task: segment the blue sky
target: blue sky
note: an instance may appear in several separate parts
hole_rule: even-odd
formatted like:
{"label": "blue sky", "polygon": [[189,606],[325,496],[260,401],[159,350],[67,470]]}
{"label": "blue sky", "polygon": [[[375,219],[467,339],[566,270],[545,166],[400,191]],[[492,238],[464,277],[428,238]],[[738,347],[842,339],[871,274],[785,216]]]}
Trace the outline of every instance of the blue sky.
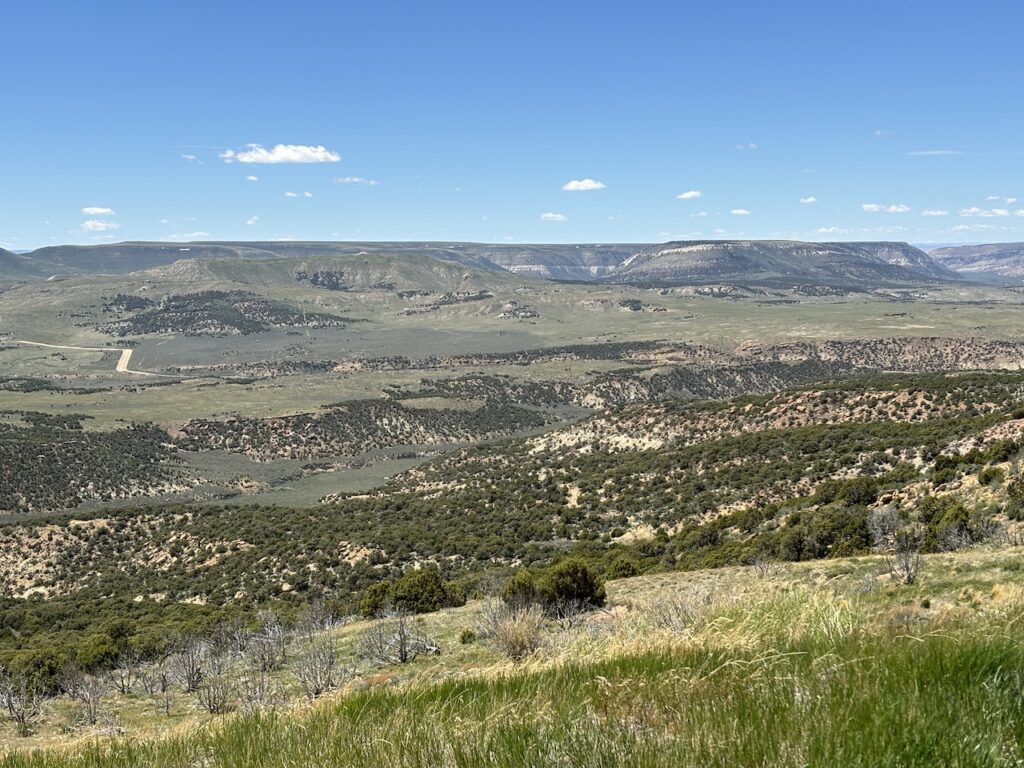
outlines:
{"label": "blue sky", "polygon": [[502,242],[657,241],[678,238],[760,237],[968,242],[1024,240],[1024,101],[1019,54],[1024,5],[1014,2],[546,2],[110,2],[24,1],[4,3],[0,77],[0,246],[22,249],[55,243],[143,239],[448,239]]}

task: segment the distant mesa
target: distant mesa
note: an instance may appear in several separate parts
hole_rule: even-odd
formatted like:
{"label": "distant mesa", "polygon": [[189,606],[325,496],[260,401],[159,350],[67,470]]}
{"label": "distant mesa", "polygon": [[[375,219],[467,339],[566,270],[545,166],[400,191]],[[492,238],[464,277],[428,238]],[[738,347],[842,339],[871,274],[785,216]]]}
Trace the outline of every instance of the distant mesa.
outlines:
{"label": "distant mesa", "polygon": [[1004,243],[1000,244],[970,245],[939,248],[929,252],[929,256],[938,263],[952,270],[981,278],[988,276],[997,276],[1005,278],[1020,279],[1024,278],[1024,243]]}

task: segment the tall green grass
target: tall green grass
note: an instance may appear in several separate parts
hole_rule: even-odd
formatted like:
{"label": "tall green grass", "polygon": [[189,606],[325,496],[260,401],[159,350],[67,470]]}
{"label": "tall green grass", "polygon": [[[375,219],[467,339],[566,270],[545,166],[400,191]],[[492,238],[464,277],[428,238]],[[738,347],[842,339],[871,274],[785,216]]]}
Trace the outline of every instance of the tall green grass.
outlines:
{"label": "tall green grass", "polygon": [[813,632],[775,648],[651,650],[588,663],[578,662],[540,671],[514,672],[491,678],[452,681],[395,691],[375,689],[360,692],[307,713],[239,717],[192,735],[139,743],[128,740],[99,744],[65,755],[52,752],[9,756],[0,761],[2,768],[57,766],[72,768],[235,766],[286,767],[367,766],[431,767],[616,766],[716,766],[1010,766],[1024,762],[1024,648],[1018,635],[976,628],[947,635],[901,636],[891,632],[834,636]]}

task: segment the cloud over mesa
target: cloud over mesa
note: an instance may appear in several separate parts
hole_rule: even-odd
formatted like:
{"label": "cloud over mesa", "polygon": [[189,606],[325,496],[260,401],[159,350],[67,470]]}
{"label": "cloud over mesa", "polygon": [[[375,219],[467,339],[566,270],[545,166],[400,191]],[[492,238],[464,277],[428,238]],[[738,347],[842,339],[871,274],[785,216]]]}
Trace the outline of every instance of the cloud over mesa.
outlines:
{"label": "cloud over mesa", "polygon": [[868,212],[880,212],[893,214],[910,212],[912,210],[910,206],[905,204],[888,204],[888,205],[873,203],[866,203],[861,206],[863,211]]}
{"label": "cloud over mesa", "polygon": [[104,232],[119,229],[121,225],[116,222],[96,219],[85,220],[81,225],[81,230],[88,232]]}

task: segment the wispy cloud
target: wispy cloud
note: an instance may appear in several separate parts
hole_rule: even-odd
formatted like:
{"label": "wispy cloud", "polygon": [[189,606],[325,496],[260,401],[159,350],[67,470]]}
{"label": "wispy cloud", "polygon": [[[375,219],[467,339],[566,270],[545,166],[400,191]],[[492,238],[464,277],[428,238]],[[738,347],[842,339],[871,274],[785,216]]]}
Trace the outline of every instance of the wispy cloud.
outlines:
{"label": "wispy cloud", "polygon": [[751,143],[745,143],[737,144],[735,148],[742,151],[751,151],[759,149],[756,143],[749,142]]}
{"label": "wispy cloud", "polygon": [[344,177],[339,177],[334,179],[334,182],[338,184],[349,184],[371,186],[376,186],[380,184],[380,181],[359,176],[346,176]]}
{"label": "wispy cloud", "polygon": [[911,211],[911,207],[905,204],[890,204],[886,205],[874,203],[866,203],[861,206],[863,211],[868,212],[878,212],[894,214],[901,213],[905,213]]}
{"label": "wispy cloud", "polygon": [[88,216],[108,216],[115,215],[115,211],[108,207],[88,206],[81,209],[81,214]]}
{"label": "wispy cloud", "polygon": [[703,210],[702,210],[695,213],[691,214],[691,217],[699,217],[701,218],[706,217],[709,215],[707,211]]}
{"label": "wispy cloud", "polygon": [[194,162],[197,160],[197,156],[192,154],[182,154],[179,156],[187,162]]}
{"label": "wispy cloud", "polygon": [[949,211],[942,209],[925,209],[921,211],[921,216],[932,217],[940,217],[949,215]]}
{"label": "wispy cloud", "polygon": [[209,237],[210,233],[203,231],[197,231],[181,234],[170,234],[160,238],[165,241],[189,241],[201,239]]}
{"label": "wispy cloud", "polygon": [[221,159],[228,163],[236,162],[262,164],[305,163],[329,163],[341,161],[341,155],[320,145],[278,144],[269,149],[257,144],[249,144],[237,151],[229,149],[220,153]]}
{"label": "wispy cloud", "polygon": [[993,225],[981,224],[960,224],[952,227],[950,231],[955,232],[986,232],[1005,228]]}
{"label": "wispy cloud", "polygon": [[698,199],[703,196],[702,190],[694,189],[693,190],[689,190],[676,195],[677,199],[685,200]]}
{"label": "wispy cloud", "polygon": [[814,196],[806,196],[808,197],[803,197],[798,200],[802,204],[814,204],[818,202],[818,199]]}
{"label": "wispy cloud", "polygon": [[261,218],[257,215],[253,215],[255,216],[251,216],[246,222],[246,225],[251,225],[249,226],[256,224],[260,219]]}
{"label": "wispy cloud", "polygon": [[84,221],[81,225],[81,230],[88,232],[102,232],[115,230],[119,229],[121,225],[114,221],[94,219]]}
{"label": "wispy cloud", "polygon": [[567,191],[592,191],[605,189],[606,185],[599,181],[589,178],[585,178],[578,180],[571,180],[567,182],[562,186],[562,190]]}
{"label": "wispy cloud", "polygon": [[307,198],[312,198],[313,194],[307,191],[300,194],[300,193],[290,191],[286,191],[284,194],[285,197],[290,198],[298,198],[302,197]]}
{"label": "wispy cloud", "polygon": [[1012,215],[1024,215],[1024,211],[1019,211],[1013,212],[1005,208],[993,208],[985,209],[975,206],[959,209],[958,214],[962,217],[997,218],[1008,217]]}
{"label": "wispy cloud", "polygon": [[245,177],[245,180],[249,182],[258,182],[259,180],[257,176],[253,175],[249,175]]}
{"label": "wispy cloud", "polygon": [[924,150],[912,151],[905,153],[909,156],[952,156],[961,155],[964,153],[958,150],[940,149],[935,149],[931,150]]}
{"label": "wispy cloud", "polygon": [[545,212],[540,215],[540,220],[547,222],[562,222],[567,221],[567,217],[563,214],[555,212]]}
{"label": "wispy cloud", "polygon": [[731,214],[735,216],[744,216],[751,215],[751,211],[741,208],[735,208],[730,211]]}
{"label": "wispy cloud", "polygon": [[835,226],[831,226],[827,227],[817,228],[816,233],[820,235],[835,236],[846,234],[848,230]]}

